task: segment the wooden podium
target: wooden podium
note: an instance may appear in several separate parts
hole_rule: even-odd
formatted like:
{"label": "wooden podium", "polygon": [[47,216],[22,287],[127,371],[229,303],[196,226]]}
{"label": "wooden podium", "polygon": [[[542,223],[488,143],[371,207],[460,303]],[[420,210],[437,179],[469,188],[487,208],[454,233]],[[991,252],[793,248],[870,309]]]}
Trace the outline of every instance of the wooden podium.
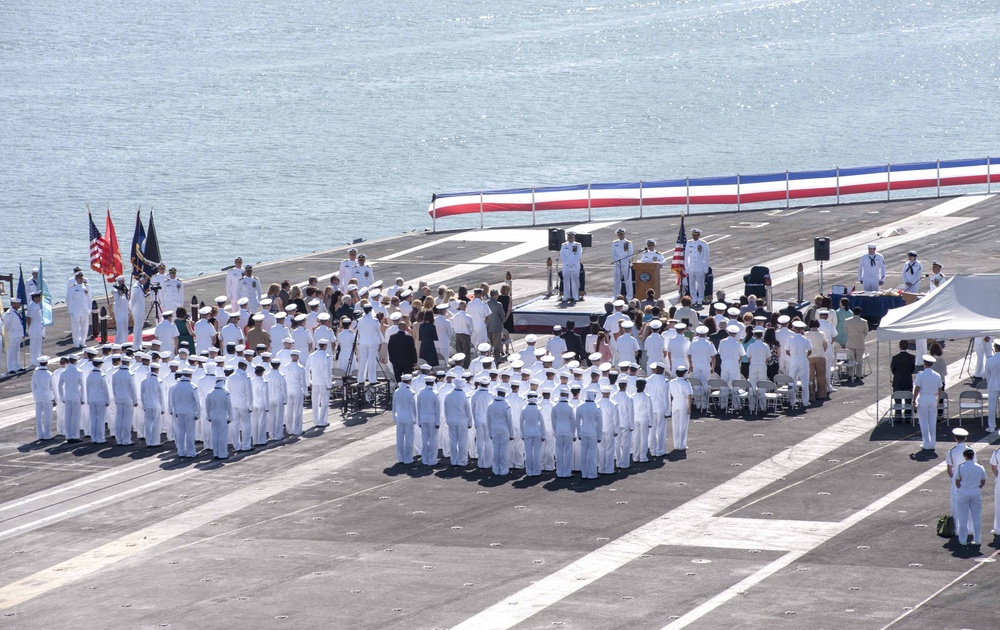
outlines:
{"label": "wooden podium", "polygon": [[656,298],[660,297],[660,276],[661,268],[660,264],[655,262],[649,263],[636,262],[632,265],[636,284],[635,295],[640,299],[644,299],[648,290],[652,289]]}

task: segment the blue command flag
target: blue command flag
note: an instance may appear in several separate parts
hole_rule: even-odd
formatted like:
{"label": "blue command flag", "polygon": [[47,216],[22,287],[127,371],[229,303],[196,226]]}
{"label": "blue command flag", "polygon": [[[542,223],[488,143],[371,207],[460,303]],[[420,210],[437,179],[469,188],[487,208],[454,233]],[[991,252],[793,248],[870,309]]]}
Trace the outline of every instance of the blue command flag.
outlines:
{"label": "blue command flag", "polygon": [[141,222],[140,211],[137,210],[134,234],[130,251],[130,259],[132,267],[132,274],[133,278],[137,278],[141,273],[147,273],[145,259],[143,255],[143,250],[146,238],[146,233]]}
{"label": "blue command flag", "polygon": [[41,309],[42,307],[42,318],[43,326],[47,327],[53,325],[52,298],[44,278],[43,273],[43,264],[40,257],[38,271],[38,284],[39,290],[42,294]]}
{"label": "blue command flag", "polygon": [[19,279],[16,294],[21,303],[20,314],[22,327],[26,336],[27,333],[26,328],[26,306],[28,298],[27,297],[26,286],[23,274],[23,270],[19,264]]}

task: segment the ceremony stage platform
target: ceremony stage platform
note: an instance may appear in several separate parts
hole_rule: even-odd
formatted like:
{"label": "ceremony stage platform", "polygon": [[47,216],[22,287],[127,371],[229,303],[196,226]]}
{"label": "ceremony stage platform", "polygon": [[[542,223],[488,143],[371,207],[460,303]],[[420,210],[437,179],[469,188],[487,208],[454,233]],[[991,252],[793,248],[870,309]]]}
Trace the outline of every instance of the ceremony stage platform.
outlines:
{"label": "ceremony stage platform", "polygon": [[575,322],[577,329],[585,329],[589,324],[591,314],[603,314],[605,302],[613,301],[612,297],[600,295],[589,295],[583,300],[571,305],[567,302],[561,301],[560,295],[554,295],[550,297],[541,296],[514,307],[513,315],[515,331],[519,333],[551,333],[553,325],[565,326],[566,322],[571,319]]}

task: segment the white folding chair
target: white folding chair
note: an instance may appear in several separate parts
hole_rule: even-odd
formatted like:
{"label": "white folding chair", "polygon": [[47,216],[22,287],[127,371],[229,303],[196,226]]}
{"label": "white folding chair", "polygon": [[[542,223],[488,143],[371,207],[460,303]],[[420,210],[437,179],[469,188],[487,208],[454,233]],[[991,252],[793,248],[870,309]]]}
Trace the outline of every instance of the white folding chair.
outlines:
{"label": "white folding chair", "polygon": [[985,410],[985,401],[982,392],[978,390],[969,390],[960,393],[958,406],[959,412],[957,416],[959,425],[962,426],[962,418],[967,412],[971,413],[974,417],[980,417],[981,424],[985,424],[986,417]]}
{"label": "white folding chair", "polygon": [[777,391],[777,387],[774,382],[764,380],[756,382],[759,409],[760,407],[765,414],[770,407],[777,415],[781,402],[781,396]]}
{"label": "white folding chair", "polygon": [[753,389],[751,384],[748,380],[742,379],[734,379],[730,385],[731,391],[730,400],[730,412],[741,411],[745,409],[751,413],[756,413],[756,400],[753,394]]}
{"label": "white folding chair", "polygon": [[724,380],[720,378],[708,378],[708,403],[709,409],[715,408],[716,409],[721,410],[723,406],[722,395],[723,391],[728,391],[729,384]]}
{"label": "white folding chair", "polygon": [[774,378],[774,383],[776,387],[776,393],[779,395],[782,405],[786,407],[791,407],[794,393],[796,388],[794,381],[789,375],[783,374],[776,374]]}
{"label": "white folding chair", "polygon": [[891,396],[891,402],[887,414],[890,418],[890,425],[894,427],[894,421],[899,414],[902,423],[908,418],[912,425],[914,421],[912,398],[912,392],[905,390],[899,390],[893,392]]}

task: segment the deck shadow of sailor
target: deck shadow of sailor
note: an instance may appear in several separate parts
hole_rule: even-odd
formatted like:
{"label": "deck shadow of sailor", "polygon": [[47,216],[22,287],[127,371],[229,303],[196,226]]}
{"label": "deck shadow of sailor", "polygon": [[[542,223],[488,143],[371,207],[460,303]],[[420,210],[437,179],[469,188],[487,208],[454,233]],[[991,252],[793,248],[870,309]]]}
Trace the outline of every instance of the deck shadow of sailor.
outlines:
{"label": "deck shadow of sailor", "polygon": [[434,474],[436,467],[431,467],[423,465],[418,461],[414,461],[413,463],[409,464],[398,462],[392,466],[383,469],[383,474],[391,477],[406,476],[413,478],[420,478],[430,476]]}
{"label": "deck shadow of sailor", "polygon": [[994,547],[998,545],[995,541],[989,545],[977,545],[971,544],[967,545],[959,544],[957,538],[952,537],[942,545],[942,549],[951,553],[952,557],[959,559],[971,559],[980,558],[986,555],[982,547]]}

